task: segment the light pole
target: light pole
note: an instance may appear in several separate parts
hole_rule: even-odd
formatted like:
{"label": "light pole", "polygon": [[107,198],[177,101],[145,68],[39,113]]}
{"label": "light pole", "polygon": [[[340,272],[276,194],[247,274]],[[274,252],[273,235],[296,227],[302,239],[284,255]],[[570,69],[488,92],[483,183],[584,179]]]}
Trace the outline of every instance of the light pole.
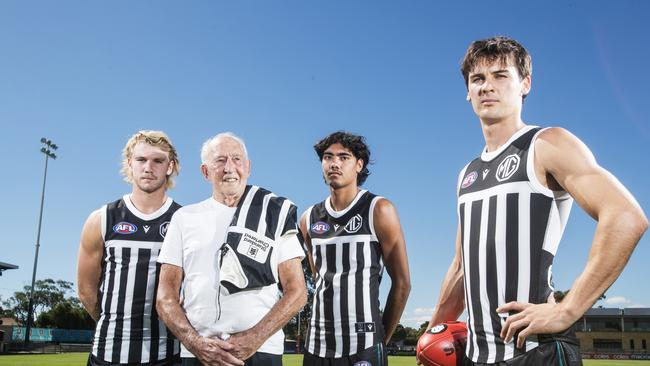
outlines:
{"label": "light pole", "polygon": [[42,221],[45,190],[48,162],[48,158],[56,159],[56,155],[54,152],[59,147],[50,140],[45,138],[41,138],[40,142],[44,145],[40,150],[45,156],[45,165],[41,200],[39,217],[34,263],[31,284],[27,320],[25,339],[25,348],[27,348],[29,344],[29,339],[31,331],[31,327],[33,312],[33,298],[38,258],[40,243],[40,238]]}

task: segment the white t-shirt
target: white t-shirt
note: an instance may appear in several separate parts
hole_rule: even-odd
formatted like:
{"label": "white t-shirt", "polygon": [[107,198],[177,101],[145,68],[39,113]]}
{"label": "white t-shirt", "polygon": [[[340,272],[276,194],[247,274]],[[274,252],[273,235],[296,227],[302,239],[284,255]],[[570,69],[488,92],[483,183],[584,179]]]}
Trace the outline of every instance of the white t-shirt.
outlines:
{"label": "white t-shirt", "polygon": [[[184,272],[181,297],[183,308],[189,321],[199,334],[206,337],[215,337],[223,333],[231,334],[250,329],[260,321],[281,297],[277,285],[270,285],[257,290],[244,291],[230,295],[218,295],[219,267],[217,257],[218,250],[225,241],[226,233],[236,209],[219,203],[211,197],[199,203],[182,207],[174,215],[168,228],[163,245],[157,261],[182,267]],[[278,263],[294,258],[304,258],[304,253],[296,235],[291,233],[277,240]],[[284,349],[284,335],[281,329],[269,338],[257,351],[274,354],[282,354]],[[195,357],[182,345],[181,357]],[[219,305],[222,311],[219,316]]]}

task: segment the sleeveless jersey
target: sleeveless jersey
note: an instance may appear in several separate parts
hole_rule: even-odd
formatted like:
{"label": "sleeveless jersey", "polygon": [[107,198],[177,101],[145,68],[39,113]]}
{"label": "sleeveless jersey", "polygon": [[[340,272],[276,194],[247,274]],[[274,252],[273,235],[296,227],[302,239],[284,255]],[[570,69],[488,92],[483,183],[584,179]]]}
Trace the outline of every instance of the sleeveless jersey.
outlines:
{"label": "sleeveless jersey", "polygon": [[516,349],[513,342],[505,343],[499,335],[508,314],[497,314],[495,309],[508,302],[545,303],[554,291],[552,281],[551,268],[572,204],[572,199],[565,191],[553,191],[545,187],[538,181],[534,168],[534,142],[542,129],[528,126],[515,133],[500,149],[490,153],[485,152],[466,166],[459,177],[458,196],[458,212],[461,231],[462,251],[469,334],[466,350],[467,355],[473,362],[492,363],[507,360],[537,347],[538,343],[536,336],[528,337],[524,349]]}
{"label": "sleeveless jersey", "polygon": [[100,287],[99,302],[101,309],[100,317],[97,323],[93,343],[92,354],[100,360],[111,363],[151,363],[167,359],[179,353],[179,344],[158,317],[155,307],[156,293],[160,268],[156,261],[169,223],[174,212],[181,206],[169,198],[159,210],[151,214],[143,214],[136,209],[126,194],[123,198],[102,207],[102,235],[105,243],[102,261],[102,277]]}
{"label": "sleeveless jersey", "polygon": [[354,355],[383,341],[384,331],[379,309],[379,286],[384,267],[381,246],[376,236],[373,223],[373,212],[376,202],[382,198],[362,189],[348,207],[342,211],[334,211],[328,199],[309,208],[306,214],[308,231],[311,241],[311,251],[317,271],[311,317],[306,342],[306,348],[309,353],[321,357],[340,357]]}

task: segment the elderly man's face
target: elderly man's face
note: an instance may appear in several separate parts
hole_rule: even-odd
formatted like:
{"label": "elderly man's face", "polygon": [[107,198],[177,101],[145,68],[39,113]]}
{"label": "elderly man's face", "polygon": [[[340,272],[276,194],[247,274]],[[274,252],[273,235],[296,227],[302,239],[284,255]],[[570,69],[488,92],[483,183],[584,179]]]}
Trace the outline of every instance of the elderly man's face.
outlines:
{"label": "elderly man's face", "polygon": [[202,167],[203,175],[212,183],[215,193],[222,194],[228,196],[241,194],[244,192],[250,172],[250,162],[244,154],[242,146],[234,139],[228,137],[224,137],[219,139],[211,152],[210,159]]}

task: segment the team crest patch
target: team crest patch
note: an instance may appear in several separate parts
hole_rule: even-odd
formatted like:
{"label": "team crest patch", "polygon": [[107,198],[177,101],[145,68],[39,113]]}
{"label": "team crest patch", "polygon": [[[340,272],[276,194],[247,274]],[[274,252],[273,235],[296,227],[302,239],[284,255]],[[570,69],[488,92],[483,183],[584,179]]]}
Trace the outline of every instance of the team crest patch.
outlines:
{"label": "team crest patch", "polygon": [[478,177],[478,173],[476,171],[472,171],[464,178],[462,183],[461,188],[466,188],[470,186],[475,182]]}
{"label": "team crest patch", "polygon": [[520,163],[520,156],[516,154],[512,154],[507,156],[502,160],[498,166],[495,174],[496,178],[499,182],[505,181],[512,177],[519,167]]}
{"label": "team crest patch", "polygon": [[321,221],[315,222],[317,223],[312,224],[311,229],[312,232],[318,234],[322,234],[328,232],[330,229],[330,225],[327,223]]}
{"label": "team crest patch", "polygon": [[170,221],[165,221],[160,225],[159,232],[161,237],[165,238],[168,228]]}
{"label": "team crest patch", "polygon": [[352,234],[358,232],[361,227],[363,223],[362,215],[358,214],[357,214],[349,220],[344,229],[346,232]]}
{"label": "team crest patch", "polygon": [[118,234],[127,235],[133,234],[134,233],[138,231],[137,226],[128,222],[120,222],[113,226],[113,231]]}

